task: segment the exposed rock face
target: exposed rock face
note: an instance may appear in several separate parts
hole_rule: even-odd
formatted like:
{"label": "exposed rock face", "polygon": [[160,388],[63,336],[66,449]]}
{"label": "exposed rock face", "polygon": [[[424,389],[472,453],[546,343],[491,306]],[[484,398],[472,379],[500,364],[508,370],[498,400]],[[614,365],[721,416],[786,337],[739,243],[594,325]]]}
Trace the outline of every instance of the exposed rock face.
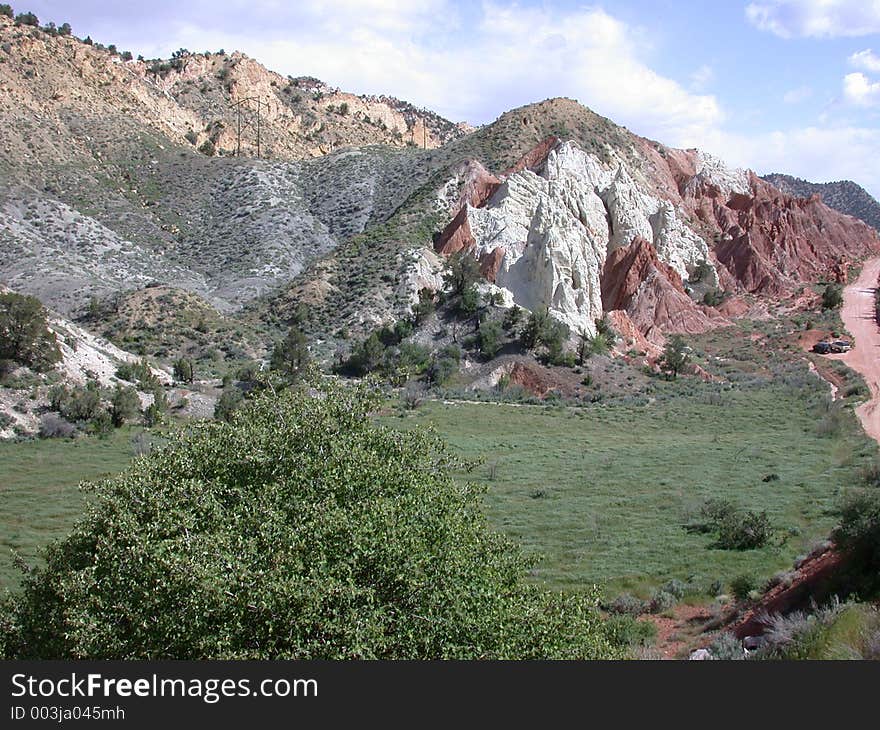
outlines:
{"label": "exposed rock face", "polygon": [[[621,163],[616,170],[571,142],[561,143],[551,137],[525,156],[497,186],[479,167],[472,166],[472,179],[480,182],[464,184],[459,211],[436,241],[436,250],[445,255],[472,249],[487,279],[511,292],[514,302],[530,311],[545,307],[558,319],[566,323],[573,333],[595,333],[595,321],[603,315],[601,276],[609,252],[629,245],[636,237],[651,242],[651,250],[676,273],[681,296],[688,300],[680,281],[702,263],[717,284],[707,244],[679,219],[672,204],[648,194],[632,177]],[[490,189],[491,196],[482,200]]]}
{"label": "exposed rock face", "polygon": [[643,238],[637,237],[630,245],[616,249],[610,253],[605,264],[602,282],[602,300],[606,311],[621,310],[627,313],[629,319],[650,343],[663,342],[663,332],[699,333],[723,323],[723,318],[708,308],[699,307],[686,293],[679,274],[668,264],[661,261],[654,246]]}
{"label": "exposed rock face", "polygon": [[722,238],[715,250],[718,258],[745,290],[762,294],[779,295],[788,293],[805,282],[838,275],[843,260],[859,260],[880,249],[880,239],[875,231],[860,221],[832,210],[816,196],[804,199],[795,198],[785,195],[768,183],[752,174],[749,194],[735,193],[726,201],[718,197],[713,198],[711,206],[703,205],[699,211],[706,223],[713,223],[721,230]]}

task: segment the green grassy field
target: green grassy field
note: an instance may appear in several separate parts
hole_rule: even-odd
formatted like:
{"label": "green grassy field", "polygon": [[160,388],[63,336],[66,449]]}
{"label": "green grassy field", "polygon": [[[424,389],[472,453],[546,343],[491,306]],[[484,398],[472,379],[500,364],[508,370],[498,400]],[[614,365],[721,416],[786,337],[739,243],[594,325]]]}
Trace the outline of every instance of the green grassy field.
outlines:
{"label": "green grassy field", "polygon": [[38,548],[67,533],[84,507],[84,494],[77,488],[80,481],[97,479],[121,470],[131,461],[133,453],[131,439],[140,429],[122,428],[105,438],[85,437],[75,440],[46,440],[11,443],[0,442],[0,588],[17,586],[21,573],[14,565],[13,550],[30,564],[35,558]]}
{"label": "green grassy field", "polygon": [[[831,512],[842,490],[852,483],[876,450],[860,431],[850,409],[845,409],[832,435],[819,436],[821,389],[774,386],[753,387],[716,394],[703,387],[687,386],[691,393],[642,405],[596,405],[584,408],[570,408],[430,402],[413,414],[386,419],[389,424],[404,428],[431,424],[459,454],[470,459],[485,459],[469,478],[487,486],[486,510],[491,523],[543,557],[534,575],[557,588],[573,588],[596,582],[605,585],[609,597],[626,590],[642,594],[673,577],[683,580],[696,576],[703,585],[748,573],[761,580],[790,567],[793,559],[827,536],[835,521]],[[742,552],[712,548],[713,536],[689,533],[682,527],[688,513],[710,497],[724,497],[747,509],[767,511],[778,533],[770,546]]]}
{"label": "green grassy field", "polygon": [[[395,428],[432,425],[459,455],[484,462],[468,477],[486,486],[485,508],[492,524],[541,556],[534,578],[562,590],[600,582],[611,597],[625,590],[643,595],[672,577],[705,585],[747,573],[761,580],[790,567],[794,558],[828,535],[837,499],[876,455],[876,448],[861,432],[849,406],[842,409],[829,429],[824,403],[826,387],[810,375],[785,384],[751,383],[724,389],[692,379],[662,386],[656,398],[624,399],[582,407],[532,406],[429,402],[416,411],[382,419]],[[75,441],[39,441],[0,444],[0,579],[5,587],[17,585],[19,575],[12,558],[13,550],[32,562],[39,546],[66,534],[82,509],[84,497],[76,485],[122,470],[132,458],[132,437],[139,429],[121,429],[106,439],[82,438]],[[768,511],[776,532],[771,545],[757,550],[738,552],[714,548],[712,535],[690,534],[683,527],[688,515],[708,497],[724,497],[747,509]]]}

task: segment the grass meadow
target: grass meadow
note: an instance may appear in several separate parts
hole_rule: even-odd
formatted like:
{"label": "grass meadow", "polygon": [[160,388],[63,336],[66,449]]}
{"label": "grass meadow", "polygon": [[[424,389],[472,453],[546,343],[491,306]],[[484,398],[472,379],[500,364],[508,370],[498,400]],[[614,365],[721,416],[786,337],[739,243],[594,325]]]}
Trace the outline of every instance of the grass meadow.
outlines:
{"label": "grass meadow", "polygon": [[[791,567],[792,561],[827,536],[835,521],[833,510],[841,494],[875,457],[876,449],[858,427],[850,403],[829,410],[825,385],[810,376],[786,384],[774,380],[722,386],[689,379],[665,385],[656,397],[624,398],[577,407],[429,401],[414,411],[400,411],[381,420],[395,428],[433,427],[459,456],[483,462],[466,477],[485,487],[485,510],[490,523],[539,557],[533,577],[557,589],[573,589],[598,582],[610,597],[625,591],[644,596],[671,577],[705,586],[747,573],[760,580]],[[137,429],[124,428],[107,437],[0,443],[0,582],[14,588],[19,579],[12,552],[32,563],[40,546],[66,534],[85,504],[78,484],[120,471],[131,461]],[[775,529],[771,544],[758,550],[736,551],[716,549],[713,535],[688,533],[683,527],[691,513],[710,497],[729,499],[744,509],[767,511]]]}
{"label": "grass meadow", "polygon": [[85,496],[77,487],[82,480],[94,480],[119,472],[131,461],[133,455],[132,438],[140,429],[124,428],[115,431],[105,438],[85,437],[74,440],[38,440],[18,442],[0,442],[0,588],[18,586],[21,573],[12,557],[16,552],[29,564],[33,563],[39,548],[54,539],[65,536],[83,509]]}
{"label": "grass meadow", "polygon": [[[826,537],[834,524],[833,510],[842,491],[852,484],[875,454],[875,447],[861,432],[850,408],[843,408],[829,421],[823,397],[814,389],[768,386],[708,394],[697,388],[687,395],[639,404],[599,404],[578,408],[429,402],[417,411],[388,419],[387,423],[404,428],[421,425],[434,427],[461,457],[484,460],[468,477],[486,488],[485,509],[492,524],[541,557],[534,576],[556,588],[571,589],[598,582],[610,597],[624,591],[646,595],[652,587],[674,578],[706,585],[748,573],[760,581],[790,567],[795,558]],[[713,535],[688,533],[683,527],[690,513],[709,498],[727,498],[743,508],[767,512],[776,531],[770,546],[744,552],[716,549]]]}

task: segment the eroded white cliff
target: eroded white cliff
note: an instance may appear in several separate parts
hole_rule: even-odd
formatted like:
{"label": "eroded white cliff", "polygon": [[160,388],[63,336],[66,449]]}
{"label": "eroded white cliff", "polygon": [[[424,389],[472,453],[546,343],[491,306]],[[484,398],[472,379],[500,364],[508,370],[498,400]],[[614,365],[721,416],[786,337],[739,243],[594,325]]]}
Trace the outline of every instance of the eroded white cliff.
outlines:
{"label": "eroded white cliff", "polygon": [[496,285],[510,291],[513,302],[529,310],[545,307],[558,319],[566,323],[574,334],[584,331],[594,334],[596,320],[603,315],[600,278],[608,253],[641,237],[653,243],[661,260],[670,265],[686,281],[702,263],[717,285],[717,276],[704,240],[683,222],[672,205],[649,194],[619,161],[613,168],[569,141],[551,151],[539,174],[525,169],[506,178],[484,207],[467,206],[467,225],[474,242],[473,255],[484,260],[500,248],[503,256],[495,253],[492,274]]}

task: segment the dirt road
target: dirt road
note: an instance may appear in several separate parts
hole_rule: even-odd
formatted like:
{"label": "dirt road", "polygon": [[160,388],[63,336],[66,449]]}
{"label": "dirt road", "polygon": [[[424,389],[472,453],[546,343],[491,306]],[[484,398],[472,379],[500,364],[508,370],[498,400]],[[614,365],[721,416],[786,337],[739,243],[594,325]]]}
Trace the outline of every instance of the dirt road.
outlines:
{"label": "dirt road", "polygon": [[846,327],[853,336],[855,344],[853,349],[847,353],[831,357],[841,360],[862,375],[870,391],[871,397],[869,401],[861,405],[856,411],[866,433],[880,444],[880,329],[875,319],[874,293],[880,273],[880,258],[867,261],[858,279],[845,288],[841,316]]}

